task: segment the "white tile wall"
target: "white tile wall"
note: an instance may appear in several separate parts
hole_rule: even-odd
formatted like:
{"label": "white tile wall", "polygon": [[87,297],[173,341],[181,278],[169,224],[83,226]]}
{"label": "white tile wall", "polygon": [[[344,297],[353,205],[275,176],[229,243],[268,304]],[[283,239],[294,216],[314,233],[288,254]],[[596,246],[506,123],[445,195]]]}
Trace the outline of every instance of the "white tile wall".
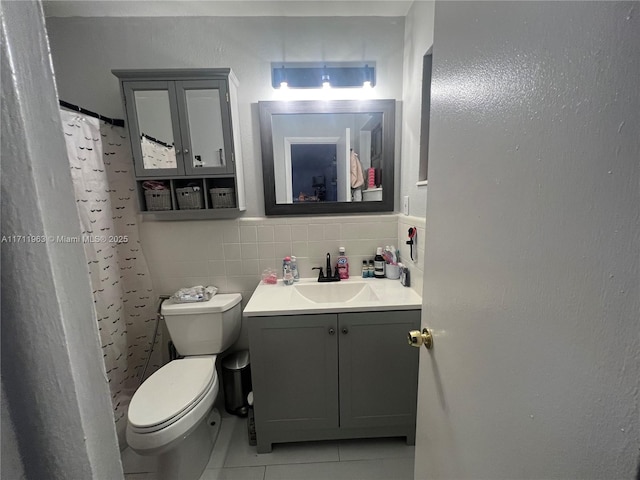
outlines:
{"label": "white tile wall", "polygon": [[[411,269],[412,288],[422,294],[422,271],[424,247],[424,219],[395,214],[380,215],[274,218],[244,218],[229,220],[191,221],[144,221],[140,223],[141,243],[157,294],[170,294],[182,287],[201,284],[218,286],[220,293],[237,292],[242,294],[244,307],[261,279],[261,273],[267,268],[274,268],[280,273],[283,256],[297,255],[301,277],[314,277],[318,274],[311,267],[324,266],[327,252],[331,253],[333,266],[337,258],[339,246],[345,246],[352,276],[360,276],[362,261],[374,258],[376,246],[394,245],[400,248],[402,261]],[[404,244],[408,226],[416,226],[419,231],[416,261],[411,263],[408,247]],[[240,340],[246,337],[244,331]],[[238,348],[247,347],[241,344]]]}

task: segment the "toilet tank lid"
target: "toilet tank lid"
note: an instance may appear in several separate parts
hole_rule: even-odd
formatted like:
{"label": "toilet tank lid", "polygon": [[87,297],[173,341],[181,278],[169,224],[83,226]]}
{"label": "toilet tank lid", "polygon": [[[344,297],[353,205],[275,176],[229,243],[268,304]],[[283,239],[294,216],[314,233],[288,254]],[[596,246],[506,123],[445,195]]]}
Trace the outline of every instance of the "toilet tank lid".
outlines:
{"label": "toilet tank lid", "polygon": [[205,313],[215,313],[227,311],[239,303],[242,298],[241,294],[237,293],[231,294],[216,294],[207,301],[188,303],[179,303],[172,299],[165,300],[162,304],[161,311],[162,315],[187,315]]}

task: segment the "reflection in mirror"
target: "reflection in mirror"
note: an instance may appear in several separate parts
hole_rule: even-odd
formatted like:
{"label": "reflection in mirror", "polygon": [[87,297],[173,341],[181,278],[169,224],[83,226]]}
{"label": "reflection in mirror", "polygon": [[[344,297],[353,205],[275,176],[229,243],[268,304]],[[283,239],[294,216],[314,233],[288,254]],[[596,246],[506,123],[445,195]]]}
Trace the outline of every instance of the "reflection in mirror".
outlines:
{"label": "reflection in mirror", "polygon": [[[382,115],[378,113],[348,113],[334,114],[318,113],[320,114],[272,115],[272,121],[274,158],[284,158],[284,164],[276,164],[276,202],[281,204],[308,201],[347,202],[381,200],[381,196],[373,199],[367,190],[381,187],[375,181],[375,168],[380,169],[381,151],[373,149],[372,139],[375,131],[381,132]],[[313,194],[309,186],[313,175],[325,175],[327,179],[326,192],[336,194],[322,195]],[[297,181],[308,186],[306,191],[301,191],[291,184]],[[333,152],[333,156],[325,157],[315,154],[329,150]],[[372,167],[374,171],[370,174],[373,182],[368,184],[369,171]],[[331,161],[331,172],[323,172]],[[312,149],[300,147],[317,145]],[[278,175],[279,169],[283,169],[283,174]],[[377,146],[381,146],[380,138]],[[375,150],[375,158],[371,157]],[[302,178],[306,174],[306,181]]]}
{"label": "reflection in mirror", "polygon": [[177,168],[169,102],[169,94],[167,90],[136,90],[134,94],[143,161],[144,169],[173,169]]}
{"label": "reflection in mirror", "polygon": [[[289,170],[292,180],[286,184],[287,196],[285,200],[289,203],[298,202],[321,201],[337,201],[337,179],[336,156],[336,145],[332,143],[323,144],[319,143],[295,143],[290,145],[290,161]],[[292,191],[296,193],[292,199]]]}
{"label": "reflection in mirror", "polygon": [[374,100],[370,101],[296,102],[260,102],[260,115],[263,152],[263,169],[265,185],[265,210],[267,214],[385,211],[393,210],[394,100]]}
{"label": "reflection in mirror", "polygon": [[224,143],[221,108],[218,89],[188,89],[186,93],[186,99],[188,115],[189,130],[191,142],[191,152],[184,151],[191,159],[193,167],[221,167],[225,165],[226,155],[224,149]]}

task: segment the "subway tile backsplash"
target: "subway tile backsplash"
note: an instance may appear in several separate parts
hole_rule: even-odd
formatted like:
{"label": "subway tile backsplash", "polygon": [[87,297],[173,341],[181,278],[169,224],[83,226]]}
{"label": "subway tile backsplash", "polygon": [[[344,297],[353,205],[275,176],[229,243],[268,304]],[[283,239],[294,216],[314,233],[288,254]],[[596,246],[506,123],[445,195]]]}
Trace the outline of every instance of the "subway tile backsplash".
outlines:
{"label": "subway tile backsplash", "polygon": [[[422,274],[425,222],[417,218],[394,214],[385,215],[336,217],[247,218],[229,220],[172,222],[164,221],[145,221],[140,223],[141,240],[157,294],[170,294],[182,287],[200,284],[214,284],[223,292],[240,292],[243,296],[243,305],[247,302],[261,278],[262,271],[267,268],[280,270],[283,256],[297,255],[301,277],[315,277],[318,273],[311,268],[325,265],[326,252],[331,253],[334,266],[338,255],[338,247],[344,246],[348,255],[352,276],[359,276],[363,259],[373,259],[377,246],[394,245],[400,248],[402,261],[412,270],[412,288],[422,295]],[[414,263],[410,260],[408,247],[405,243],[408,226],[418,227],[418,243],[414,251]]]}

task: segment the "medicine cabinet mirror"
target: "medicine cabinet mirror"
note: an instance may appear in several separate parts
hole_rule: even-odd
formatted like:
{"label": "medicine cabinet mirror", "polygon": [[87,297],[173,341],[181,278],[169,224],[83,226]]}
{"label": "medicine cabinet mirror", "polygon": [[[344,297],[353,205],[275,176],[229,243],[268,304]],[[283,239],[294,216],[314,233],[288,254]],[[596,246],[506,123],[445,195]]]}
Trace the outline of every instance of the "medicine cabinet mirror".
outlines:
{"label": "medicine cabinet mirror", "polygon": [[265,206],[266,215],[301,215],[327,213],[353,213],[393,211],[394,185],[395,100],[337,101],[268,101],[259,103]]}

